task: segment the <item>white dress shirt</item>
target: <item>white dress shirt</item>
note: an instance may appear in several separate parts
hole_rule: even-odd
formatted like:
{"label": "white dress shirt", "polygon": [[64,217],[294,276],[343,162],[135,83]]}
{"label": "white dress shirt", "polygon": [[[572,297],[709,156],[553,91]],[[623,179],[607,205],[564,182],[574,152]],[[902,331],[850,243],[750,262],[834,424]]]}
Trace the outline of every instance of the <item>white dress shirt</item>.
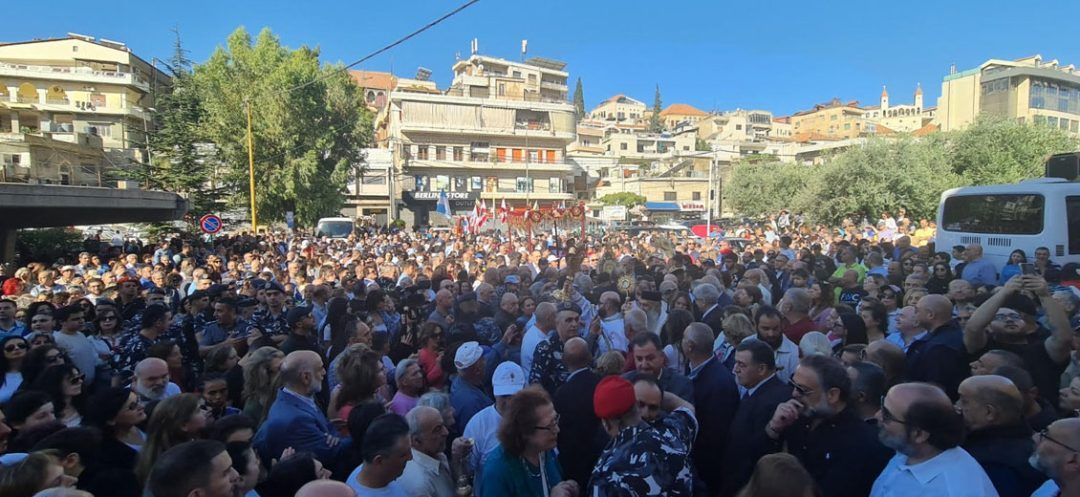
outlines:
{"label": "white dress shirt", "polygon": [[463,432],[463,437],[472,439],[474,441],[472,453],[470,454],[467,462],[475,476],[473,481],[479,481],[483,466],[488,456],[500,443],[497,436],[498,427],[501,421],[501,416],[493,404],[476,413],[468,422]]}
{"label": "white dress shirt", "polygon": [[914,465],[906,464],[908,457],[898,453],[892,458],[874,483],[870,497],[998,497],[998,493],[983,469],[973,457],[959,446],[945,451],[930,459]]}
{"label": "white dress shirt", "polygon": [[539,343],[550,337],[554,330],[548,333],[544,333],[535,326],[530,326],[522,338],[521,353],[521,365],[527,379],[531,373],[531,369],[536,349]]}
{"label": "white dress shirt", "polygon": [[415,449],[412,449],[412,459],[408,461],[402,475],[395,481],[405,490],[407,494],[413,497],[455,497],[455,487],[453,477],[445,454],[439,454],[437,459]]}

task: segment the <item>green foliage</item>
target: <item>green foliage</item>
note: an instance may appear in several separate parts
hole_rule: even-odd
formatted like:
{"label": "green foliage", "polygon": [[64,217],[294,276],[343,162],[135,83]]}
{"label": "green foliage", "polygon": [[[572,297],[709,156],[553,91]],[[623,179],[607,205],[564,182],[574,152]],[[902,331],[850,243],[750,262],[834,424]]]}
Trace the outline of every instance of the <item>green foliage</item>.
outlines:
{"label": "green foliage", "polygon": [[932,218],[936,213],[941,193],[948,189],[966,185],[1012,183],[1023,179],[1042,176],[1044,158],[1053,153],[1080,149],[1078,140],[1062,130],[1041,126],[1020,124],[1012,120],[983,117],[965,130],[920,138],[902,137],[894,139],[876,138],[828,157],[821,166],[810,166],[761,161],[767,158],[746,158],[735,165],[732,180],[725,185],[725,195],[740,214],[755,216],[775,213],[782,209],[805,212],[814,221],[836,223],[847,217],[875,219],[883,211],[894,211],[903,206],[914,217]]}
{"label": "green foliage", "polygon": [[700,138],[695,139],[695,151],[711,151],[711,148],[707,142]]}
{"label": "green foliage", "polygon": [[750,216],[759,216],[777,212],[782,209],[791,209],[793,199],[804,190],[811,176],[816,173],[817,168],[776,162],[736,164],[733,168],[731,181],[724,185],[724,196],[737,212]]}
{"label": "green foliage", "polygon": [[60,258],[68,260],[74,260],[73,256],[83,250],[83,239],[80,233],[62,228],[50,228],[46,229],[36,229],[18,230],[16,237],[16,252],[19,265],[24,266],[32,262],[45,262],[50,264]]}
{"label": "green foliage", "polygon": [[1063,130],[1042,125],[1022,125],[1010,119],[982,116],[971,126],[951,136],[951,162],[956,172],[964,176],[970,184],[978,185],[1001,183],[1012,183],[1023,179],[1042,176],[1045,158],[1052,153],[1075,151],[1080,147],[1077,139]]}
{"label": "green foliage", "polygon": [[204,156],[199,155],[197,144],[203,141],[200,127],[205,114],[200,95],[192,74],[192,63],[187,57],[187,52],[183,47],[177,31],[173,55],[166,65],[172,76],[171,87],[157,98],[158,112],[155,116],[157,130],[150,143],[153,156],[148,182],[153,187],[178,193],[187,198],[191,212],[204,212],[217,201],[217,196],[206,184],[212,169]]}
{"label": "green foliage", "polygon": [[646,198],[643,196],[629,192],[620,192],[605,195],[597,200],[605,206],[611,205],[610,206],[620,205],[629,208],[638,205],[642,205],[646,202]]}
{"label": "green foliage", "polygon": [[573,104],[575,108],[576,117],[579,121],[585,117],[585,102],[583,92],[582,78],[578,77],[573,97]]}
{"label": "green foliage", "polygon": [[664,126],[660,114],[662,110],[662,102],[660,89],[658,83],[656,87],[653,106],[648,126],[648,130],[654,133],[658,133],[664,131]]}
{"label": "green foliage", "polygon": [[241,27],[229,36],[225,46],[218,48],[206,63],[195,69],[194,78],[206,113],[200,129],[215,145],[225,170],[221,181],[229,193],[229,203],[236,208],[249,204],[246,102],[250,103],[253,127],[255,159],[255,183],[258,217],[267,222],[282,219],[287,210],[295,211],[298,225],[311,226],[321,217],[338,213],[342,205],[349,171],[364,161],[362,150],[373,142],[372,118],[363,102],[359,89],[341,66],[319,66],[319,51],[304,46],[294,51],[282,46],[279,39],[265,28],[255,40]]}

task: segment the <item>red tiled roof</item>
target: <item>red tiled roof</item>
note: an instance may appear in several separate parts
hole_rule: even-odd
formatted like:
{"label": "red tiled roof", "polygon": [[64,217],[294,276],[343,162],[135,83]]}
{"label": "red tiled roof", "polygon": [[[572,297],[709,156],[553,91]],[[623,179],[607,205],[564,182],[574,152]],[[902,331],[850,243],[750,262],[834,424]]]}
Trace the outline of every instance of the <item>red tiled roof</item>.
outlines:
{"label": "red tiled roof", "polygon": [[392,74],[384,72],[366,71],[350,70],[349,73],[358,86],[364,88],[368,88],[392,90],[396,85],[396,79]]}
{"label": "red tiled roof", "polygon": [[692,116],[705,116],[709,115],[708,113],[699,109],[693,107],[687,104],[677,103],[669,106],[660,112],[660,116],[674,115],[683,116],[681,115]]}
{"label": "red tiled roof", "polygon": [[928,123],[928,124],[912,132],[912,136],[919,136],[917,137],[926,136],[938,132],[941,128],[937,125],[932,123]]}

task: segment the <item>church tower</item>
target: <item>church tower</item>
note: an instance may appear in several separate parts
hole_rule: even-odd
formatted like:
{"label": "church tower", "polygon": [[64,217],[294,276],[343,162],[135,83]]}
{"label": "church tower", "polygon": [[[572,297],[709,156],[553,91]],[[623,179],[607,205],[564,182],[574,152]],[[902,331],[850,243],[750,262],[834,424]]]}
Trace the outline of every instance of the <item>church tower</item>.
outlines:
{"label": "church tower", "polygon": [[921,112],[923,108],[923,92],[921,88],[921,84],[918,84],[915,92],[914,99],[914,104],[917,110],[917,111]]}
{"label": "church tower", "polygon": [[880,101],[880,108],[882,112],[882,116],[885,117],[886,112],[889,107],[889,98],[886,87],[883,84],[883,90],[881,94]]}

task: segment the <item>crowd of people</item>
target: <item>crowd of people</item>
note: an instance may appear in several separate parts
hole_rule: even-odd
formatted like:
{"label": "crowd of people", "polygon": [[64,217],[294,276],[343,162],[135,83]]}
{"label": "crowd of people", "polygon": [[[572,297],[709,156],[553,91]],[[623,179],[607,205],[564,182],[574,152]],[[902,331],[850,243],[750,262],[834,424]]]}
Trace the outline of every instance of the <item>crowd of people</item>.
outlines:
{"label": "crowd of people", "polygon": [[810,226],[784,212],[759,225],[736,225],[724,233],[744,243],[662,234],[516,237],[363,229],[343,240],[280,234],[220,236],[212,240],[174,237],[146,246],[87,239],[86,250],[70,260],[32,262],[0,282],[0,496],[56,496],[249,497],[425,496],[438,497],[719,496],[723,497],[1080,496],[1080,274],[1076,264],[1056,265],[1041,247],[1031,261],[1018,249],[1003,268],[987,262],[980,246],[935,248],[930,225],[884,215],[876,228]]}

